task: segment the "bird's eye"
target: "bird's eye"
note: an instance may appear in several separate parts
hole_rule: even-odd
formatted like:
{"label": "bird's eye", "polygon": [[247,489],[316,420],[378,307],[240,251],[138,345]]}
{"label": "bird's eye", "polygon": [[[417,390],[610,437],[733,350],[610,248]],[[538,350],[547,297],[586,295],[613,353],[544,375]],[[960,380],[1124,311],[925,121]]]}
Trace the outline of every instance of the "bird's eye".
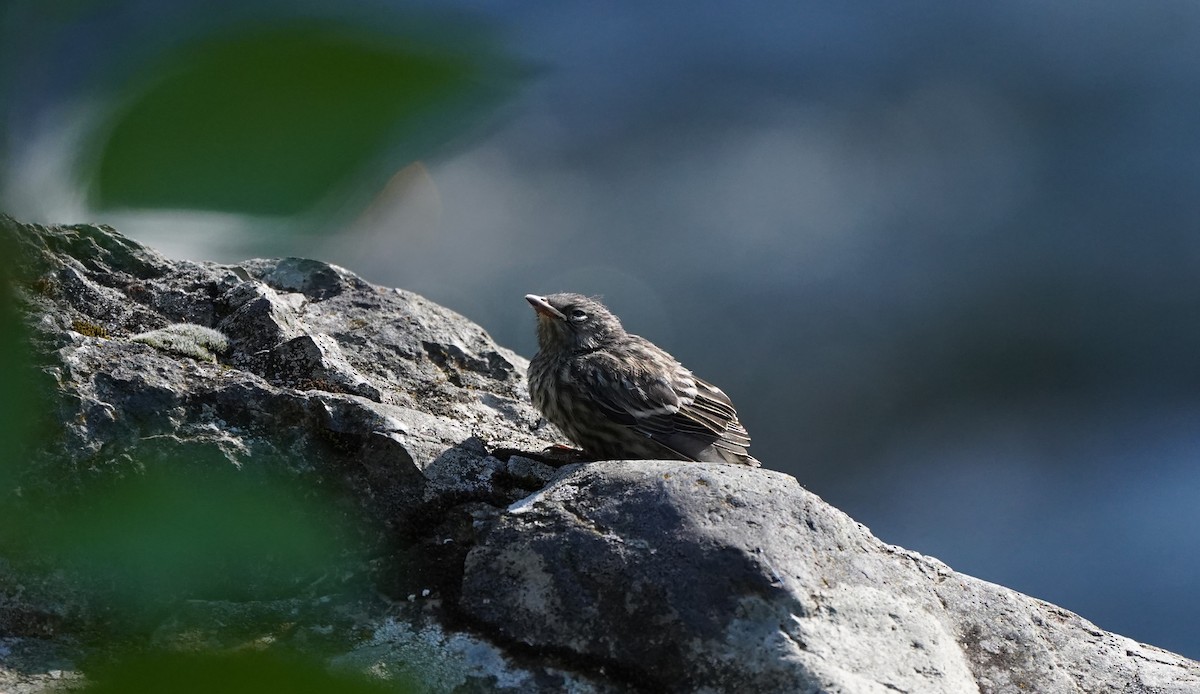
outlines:
{"label": "bird's eye", "polygon": [[570,320],[577,323],[581,322],[586,321],[588,317],[587,313],[580,309],[573,309],[570,313]]}

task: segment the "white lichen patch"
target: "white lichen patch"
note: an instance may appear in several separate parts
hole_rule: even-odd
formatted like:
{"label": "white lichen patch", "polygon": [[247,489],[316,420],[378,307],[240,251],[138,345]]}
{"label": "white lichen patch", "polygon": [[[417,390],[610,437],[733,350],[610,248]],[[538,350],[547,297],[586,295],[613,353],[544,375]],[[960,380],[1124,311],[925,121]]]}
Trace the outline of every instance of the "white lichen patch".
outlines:
{"label": "white lichen patch", "polygon": [[189,323],[176,323],[163,328],[135,335],[129,340],[146,344],[160,350],[205,361],[215,362],[217,354],[227,352],[230,348],[229,339],[221,332],[208,327]]}

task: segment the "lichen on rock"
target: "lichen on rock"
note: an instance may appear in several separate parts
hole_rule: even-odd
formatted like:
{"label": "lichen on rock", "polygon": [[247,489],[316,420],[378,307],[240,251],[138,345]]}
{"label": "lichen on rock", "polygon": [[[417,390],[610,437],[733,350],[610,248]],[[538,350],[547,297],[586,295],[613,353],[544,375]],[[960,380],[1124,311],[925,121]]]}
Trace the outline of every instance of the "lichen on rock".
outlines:
{"label": "lichen on rock", "polygon": [[138,334],[129,338],[130,341],[146,344],[163,351],[204,361],[216,361],[218,355],[230,350],[230,340],[221,332],[208,327],[190,323],[175,323],[162,328]]}

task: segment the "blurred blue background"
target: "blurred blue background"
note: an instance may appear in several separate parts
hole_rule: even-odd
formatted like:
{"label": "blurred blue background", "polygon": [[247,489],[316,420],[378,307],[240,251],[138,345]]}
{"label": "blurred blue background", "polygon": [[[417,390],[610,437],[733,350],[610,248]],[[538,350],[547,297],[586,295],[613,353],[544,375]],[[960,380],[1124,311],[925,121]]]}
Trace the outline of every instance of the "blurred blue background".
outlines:
{"label": "blurred blue background", "polygon": [[[4,17],[0,208],[25,221],[107,223],[171,256],[222,261],[295,254],[336,262],[377,283],[414,290],[477,320],[500,342],[529,357],[536,349],[525,293],[567,290],[601,294],[630,330],[654,340],[732,396],[766,466],[789,473],[889,542],[936,556],[959,570],[1062,605],[1104,628],[1200,658],[1200,503],[1200,290],[1200,6],[1190,2],[818,3],[469,2],[292,4],[81,1],[70,3],[13,2]],[[177,42],[248,19],[283,22],[299,14],[367,20],[426,30],[433,15],[440,45],[458,47],[460,29],[522,69],[437,145],[389,160],[383,176],[359,181],[335,212],[299,220],[207,211],[98,208],[88,196],[84,161],[115,85]]]}

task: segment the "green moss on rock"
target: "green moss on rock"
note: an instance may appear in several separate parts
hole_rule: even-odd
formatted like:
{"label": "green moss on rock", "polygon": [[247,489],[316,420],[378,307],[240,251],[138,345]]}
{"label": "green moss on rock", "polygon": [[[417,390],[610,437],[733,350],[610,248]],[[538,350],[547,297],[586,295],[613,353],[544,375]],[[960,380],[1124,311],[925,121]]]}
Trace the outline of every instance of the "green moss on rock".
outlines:
{"label": "green moss on rock", "polygon": [[102,326],[86,321],[77,319],[72,322],[71,329],[81,334],[89,337],[106,338],[110,337],[107,329]]}

